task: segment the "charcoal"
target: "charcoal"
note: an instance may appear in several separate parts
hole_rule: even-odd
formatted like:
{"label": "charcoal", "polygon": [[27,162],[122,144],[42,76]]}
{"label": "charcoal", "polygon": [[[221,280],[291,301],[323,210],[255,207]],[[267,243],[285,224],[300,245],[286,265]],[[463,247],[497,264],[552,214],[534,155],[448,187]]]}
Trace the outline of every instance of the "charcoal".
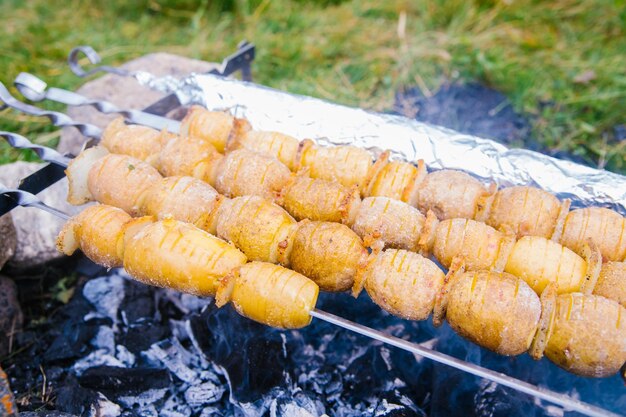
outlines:
{"label": "charcoal", "polygon": [[154,296],[154,290],[150,287],[132,280],[126,280],[124,285],[125,289],[124,297],[119,307],[121,311],[124,322],[128,325],[132,325],[146,319],[151,319],[155,318],[156,312],[156,308]]}
{"label": "charcoal", "polygon": [[118,338],[117,343],[124,345],[131,353],[137,355],[150,348],[150,346],[166,337],[169,331],[167,327],[154,320],[147,320],[138,324],[124,328]]}
{"label": "charcoal", "polygon": [[63,412],[46,410],[42,410],[44,411],[30,412],[21,412],[19,413],[19,417],[76,417],[75,415]]}
{"label": "charcoal", "polygon": [[202,314],[191,319],[191,327],[194,338],[202,349],[205,356],[226,370],[230,384],[232,397],[242,402],[253,402],[268,392],[271,388],[285,386],[285,374],[287,367],[287,349],[280,332],[239,316],[232,308],[224,308],[217,310],[211,305]]}
{"label": "charcoal", "polygon": [[223,417],[227,414],[224,414],[224,410],[216,407],[204,407],[201,411],[198,417]]}
{"label": "charcoal", "polygon": [[122,395],[134,395],[152,389],[168,388],[171,382],[167,369],[135,367],[137,368],[126,368],[107,366],[97,366],[86,370],[78,379],[81,386],[101,392],[108,396],[109,394]]}
{"label": "charcoal", "polygon": [[96,309],[98,313],[108,317],[115,322],[118,320],[118,313],[119,307],[124,299],[125,287],[125,279],[117,275],[111,275],[90,280],[84,286],[82,291],[83,295]]}
{"label": "charcoal", "polygon": [[192,412],[191,408],[182,401],[176,396],[172,396],[167,399],[165,403],[159,411],[159,417],[187,417],[191,416]]}
{"label": "charcoal", "polygon": [[113,403],[100,393],[92,390],[81,387],[73,377],[69,377],[66,382],[66,385],[58,389],[55,404],[57,410],[81,416],[97,417],[115,417],[121,414],[121,410],[119,406]]}
{"label": "charcoal", "polygon": [[[107,320],[101,319],[93,319],[86,321],[67,321],[61,329],[60,333],[54,340],[51,345],[44,354],[44,360],[48,362],[69,359],[83,356],[88,350],[88,344],[97,333],[101,325],[107,324]],[[75,317],[74,320],[82,318]]]}
{"label": "charcoal", "polygon": [[212,382],[203,382],[205,383],[190,386],[185,392],[184,397],[187,404],[191,407],[196,408],[217,402],[221,399],[226,390],[223,385],[217,385]]}

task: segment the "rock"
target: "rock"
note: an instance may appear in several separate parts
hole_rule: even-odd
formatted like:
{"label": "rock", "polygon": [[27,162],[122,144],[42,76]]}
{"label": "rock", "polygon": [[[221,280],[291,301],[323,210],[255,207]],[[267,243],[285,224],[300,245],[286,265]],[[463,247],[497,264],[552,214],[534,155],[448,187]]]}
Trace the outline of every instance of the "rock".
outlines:
{"label": "rock", "polygon": [[[142,109],[163,98],[166,94],[154,91],[139,84],[134,78],[108,74],[95,80],[88,82],[78,89],[77,92],[90,98],[106,100],[122,108],[137,109]],[[156,76],[172,76],[178,78],[182,78],[192,73],[202,73],[207,72],[215,68],[216,64],[166,53],[154,53],[129,61],[120,67],[130,71],[147,71]],[[74,107],[67,110],[68,114],[73,118],[82,122],[88,122],[103,127],[119,115],[105,115],[90,107]],[[58,150],[63,153],[78,154],[85,139],[76,129],[67,128],[63,130]]]}
{"label": "rock", "polygon": [[[47,213],[35,208],[28,208],[18,207],[11,211],[16,234],[17,243],[13,257],[9,260],[8,264],[17,269],[27,269],[41,265],[62,256],[56,249],[56,238],[64,221],[51,214]],[[9,187],[17,187],[21,179],[41,168],[45,164],[39,163],[17,162],[0,166],[0,183],[4,184]],[[80,207],[71,206],[66,202],[67,190],[67,180],[63,179],[38,195],[39,198],[47,204],[69,214],[74,214],[80,211]]]}
{"label": "rock", "polygon": [[10,352],[13,342],[15,334],[20,332],[23,324],[23,316],[19,304],[17,296],[17,288],[15,283],[10,279],[0,275],[0,357],[4,356]]}
{"label": "rock", "polygon": [[8,213],[0,217],[0,270],[4,266],[7,261],[14,255],[17,241],[16,238],[16,233],[11,214]]}

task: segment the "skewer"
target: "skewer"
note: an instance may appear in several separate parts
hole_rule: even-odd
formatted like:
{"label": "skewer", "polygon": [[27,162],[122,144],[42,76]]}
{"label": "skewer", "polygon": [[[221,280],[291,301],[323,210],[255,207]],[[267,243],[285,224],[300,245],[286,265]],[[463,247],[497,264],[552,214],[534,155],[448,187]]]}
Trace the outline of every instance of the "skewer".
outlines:
{"label": "skewer", "polygon": [[24,113],[37,116],[47,117],[55,126],[62,127],[76,127],[84,136],[91,138],[99,138],[103,131],[95,125],[82,123],[77,123],[64,113],[53,111],[44,110],[37,107],[22,102],[14,98],[5,86],[0,81],[0,101],[4,103],[7,106]]}
{"label": "skewer", "polygon": [[13,82],[20,93],[30,100],[35,101],[41,101],[46,99],[65,104],[69,106],[92,106],[101,112],[107,114],[121,114],[130,122],[136,124],[140,124],[160,130],[165,129],[173,133],[178,133],[180,128],[180,122],[178,121],[136,110],[130,110],[122,109],[107,101],[90,99],[84,96],[71,91],[52,87],[48,88],[46,83],[36,76],[22,71]]}
{"label": "skewer", "polygon": [[[101,56],[90,46],[86,45],[76,47],[71,50],[68,59],[68,63],[72,72],[76,75],[82,78],[101,72],[136,78],[141,83],[147,84],[151,81],[156,81],[157,77],[147,72],[141,71],[130,71],[115,67],[109,66],[98,66],[87,71],[80,65],[79,60],[80,54],[84,54],[92,65],[101,63]],[[214,70],[209,71],[209,73],[225,76],[227,76],[239,70],[242,72],[242,79],[245,81],[251,81],[251,77],[250,64],[255,56],[255,48],[253,44],[243,39],[237,46],[237,50],[233,53],[225,58]]]}
{"label": "skewer", "polygon": [[[429,359],[505,386],[515,390],[561,406],[568,410],[575,411],[590,416],[618,416],[601,408],[572,398],[566,395],[538,387],[507,375],[470,363],[412,342],[395,337],[318,309],[310,310],[310,315],[315,318],[367,337]],[[67,214],[45,204],[34,195],[25,191],[14,189],[9,189],[0,183],[0,194],[12,199],[19,206],[40,208],[65,220],[71,218]]]}

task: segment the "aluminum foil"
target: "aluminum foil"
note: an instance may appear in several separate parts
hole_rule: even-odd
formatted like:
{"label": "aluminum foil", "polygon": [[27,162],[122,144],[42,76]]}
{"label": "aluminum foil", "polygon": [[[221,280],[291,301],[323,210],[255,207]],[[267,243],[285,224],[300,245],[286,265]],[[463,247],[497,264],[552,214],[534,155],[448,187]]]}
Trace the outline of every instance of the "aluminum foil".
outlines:
{"label": "aluminum foil", "polygon": [[254,84],[212,75],[192,75],[174,85],[170,83],[163,89],[175,92],[182,104],[201,104],[210,109],[230,109],[236,116],[247,118],[255,129],[280,131],[300,139],[309,138],[321,144],[352,144],[373,150],[390,149],[396,158],[411,161],[423,159],[430,169],[458,169],[468,172],[486,183],[494,181],[500,186],[523,185],[534,185],[563,198],[571,198],[573,207],[596,206],[609,207],[626,216],[626,177],[523,149],[510,149],[494,141],[460,133],[452,130],[419,122],[405,117],[371,112],[309,97],[296,95]]}

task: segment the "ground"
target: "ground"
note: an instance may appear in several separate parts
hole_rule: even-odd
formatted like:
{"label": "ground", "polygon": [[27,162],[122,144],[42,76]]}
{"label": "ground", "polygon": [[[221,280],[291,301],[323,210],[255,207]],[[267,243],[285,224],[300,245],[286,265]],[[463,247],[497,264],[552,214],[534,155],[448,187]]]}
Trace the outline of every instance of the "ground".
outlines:
{"label": "ground", "polygon": [[[0,13],[3,17],[3,35],[0,39],[0,81],[8,85],[20,71],[30,71],[57,87],[76,88],[83,81],[70,74],[65,62],[68,51],[75,45],[88,44],[98,50],[107,64],[115,65],[148,52],[165,51],[207,60],[218,60],[233,51],[239,41],[246,38],[259,46],[253,69],[255,81],[281,89],[381,111],[391,111],[397,91],[416,86],[424,98],[434,95],[440,88],[457,83],[478,83],[506,94],[514,110],[529,120],[532,143],[557,154],[570,154],[588,163],[622,173],[626,172],[625,107],[626,99],[626,4],[625,0],[485,1],[444,0],[438,1],[344,1],[232,0],[227,2],[158,0],[134,1],[89,1],[5,0],[0,3]],[[60,134],[43,121],[6,110],[0,112],[0,129],[20,132],[39,142],[53,144]],[[17,159],[34,159],[33,155],[18,153],[0,144],[0,164]]]}

